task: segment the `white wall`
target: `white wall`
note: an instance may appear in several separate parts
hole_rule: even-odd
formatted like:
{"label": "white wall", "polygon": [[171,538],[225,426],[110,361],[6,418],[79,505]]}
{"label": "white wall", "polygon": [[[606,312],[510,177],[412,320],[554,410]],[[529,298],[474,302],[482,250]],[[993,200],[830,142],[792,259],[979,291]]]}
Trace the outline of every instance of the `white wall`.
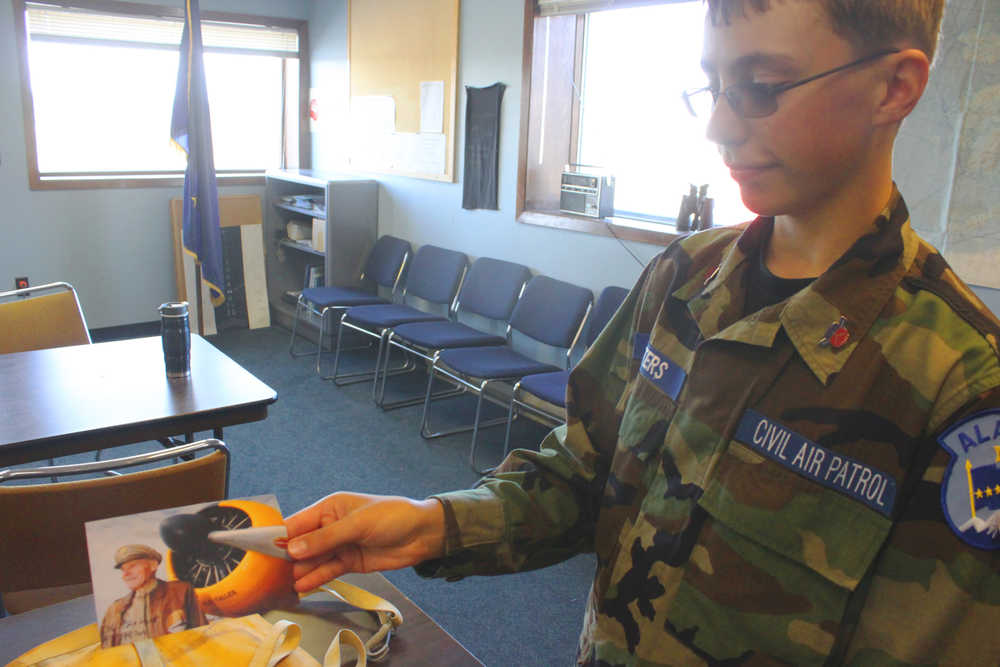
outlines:
{"label": "white wall", "polygon": [[[29,191],[23,126],[19,68],[11,2],[0,2],[0,290],[13,288],[13,276],[28,275],[33,285],[60,280],[70,282],[78,289],[89,327],[94,328],[157,320],[157,305],[176,297],[168,201],[181,195],[180,187],[41,191]],[[308,0],[287,0],[280,3],[267,0],[202,0],[201,9],[307,19],[312,3]],[[220,187],[221,194],[262,193],[263,187]],[[168,4],[170,0],[147,0],[147,4]],[[169,141],[169,128],[164,128],[164,141]]]}
{"label": "white wall", "polygon": [[[375,176],[380,182],[379,231],[409,239],[417,245],[432,243],[467,252],[471,257],[486,256],[521,262],[535,271],[597,290],[611,283],[631,288],[643,267],[662,247],[631,242],[625,247],[615,239],[522,224],[515,220],[515,207],[521,91],[523,1],[463,0],[460,13],[459,96],[457,128],[456,184],[382,175]],[[314,139],[314,166],[318,169],[344,169],[346,140],[336,131],[337,120],[342,120],[347,97],[346,0],[316,3],[311,19],[314,84],[320,91],[324,116],[323,129]],[[506,84],[501,110],[498,211],[461,209],[464,141],[465,86],[483,87],[499,81]]]}

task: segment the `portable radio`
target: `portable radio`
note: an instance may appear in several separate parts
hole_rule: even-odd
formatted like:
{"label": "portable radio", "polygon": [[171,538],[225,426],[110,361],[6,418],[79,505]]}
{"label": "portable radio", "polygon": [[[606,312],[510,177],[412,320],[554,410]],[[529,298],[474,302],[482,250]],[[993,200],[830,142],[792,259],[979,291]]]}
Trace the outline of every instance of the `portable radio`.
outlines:
{"label": "portable radio", "polygon": [[610,175],[600,175],[571,171],[567,168],[561,174],[560,203],[560,211],[595,218],[603,218],[613,215],[614,207],[614,177]]}

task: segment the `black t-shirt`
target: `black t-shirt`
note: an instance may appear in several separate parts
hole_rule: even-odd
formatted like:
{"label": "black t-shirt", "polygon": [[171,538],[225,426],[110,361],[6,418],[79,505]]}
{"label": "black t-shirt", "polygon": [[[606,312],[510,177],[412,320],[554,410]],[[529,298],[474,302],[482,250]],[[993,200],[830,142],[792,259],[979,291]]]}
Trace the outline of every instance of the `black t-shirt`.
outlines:
{"label": "black t-shirt", "polygon": [[783,278],[773,275],[766,266],[763,253],[768,243],[762,243],[756,258],[749,258],[753,265],[747,274],[747,294],[745,310],[746,316],[763,308],[780,302],[800,291],[813,282],[816,278]]}

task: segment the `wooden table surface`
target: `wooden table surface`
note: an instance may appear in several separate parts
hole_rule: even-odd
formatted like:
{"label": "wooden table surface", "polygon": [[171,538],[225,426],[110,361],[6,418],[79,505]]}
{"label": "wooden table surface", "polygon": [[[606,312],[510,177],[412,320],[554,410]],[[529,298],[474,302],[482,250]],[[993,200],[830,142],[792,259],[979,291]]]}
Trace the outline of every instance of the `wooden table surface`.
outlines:
{"label": "wooden table surface", "polygon": [[[394,665],[434,665],[438,667],[463,667],[483,664],[381,574],[347,574],[343,580],[383,597],[397,606],[403,617],[403,623],[393,634],[387,659],[379,664]],[[6,664],[36,646],[52,638],[96,621],[93,595],[80,598],[0,619],[0,664]],[[301,646],[320,661],[335,627],[351,627],[366,641],[377,627],[372,614],[346,608],[324,594],[317,594],[304,600],[299,610],[320,616],[331,624],[319,637],[314,626],[304,627]],[[283,612],[270,612],[266,617],[273,622]]]}
{"label": "wooden table surface", "polygon": [[0,394],[3,398],[4,417],[0,421],[0,467],[125,444],[211,430],[217,433],[225,426],[265,419],[268,405],[276,400],[277,393],[200,336],[191,335],[191,376],[174,380],[166,377],[160,336],[0,355]]}

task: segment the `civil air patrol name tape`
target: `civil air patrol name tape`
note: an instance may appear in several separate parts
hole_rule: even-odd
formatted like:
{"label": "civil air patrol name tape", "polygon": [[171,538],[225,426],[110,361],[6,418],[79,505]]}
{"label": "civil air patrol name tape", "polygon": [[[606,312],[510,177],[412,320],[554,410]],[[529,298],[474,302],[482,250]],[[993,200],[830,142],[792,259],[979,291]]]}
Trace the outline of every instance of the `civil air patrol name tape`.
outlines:
{"label": "civil air patrol name tape", "polygon": [[746,409],[735,434],[735,439],[782,466],[826,487],[840,492],[860,502],[883,515],[890,516],[895,502],[897,484],[894,477],[871,466],[817,444],[777,422],[751,409]]}
{"label": "civil air patrol name tape", "polygon": [[1000,549],[1000,410],[990,410],[973,415],[956,424],[939,436],[938,441],[952,456],[941,485],[941,501],[944,514],[952,530],[965,542],[975,547],[990,550]]}

